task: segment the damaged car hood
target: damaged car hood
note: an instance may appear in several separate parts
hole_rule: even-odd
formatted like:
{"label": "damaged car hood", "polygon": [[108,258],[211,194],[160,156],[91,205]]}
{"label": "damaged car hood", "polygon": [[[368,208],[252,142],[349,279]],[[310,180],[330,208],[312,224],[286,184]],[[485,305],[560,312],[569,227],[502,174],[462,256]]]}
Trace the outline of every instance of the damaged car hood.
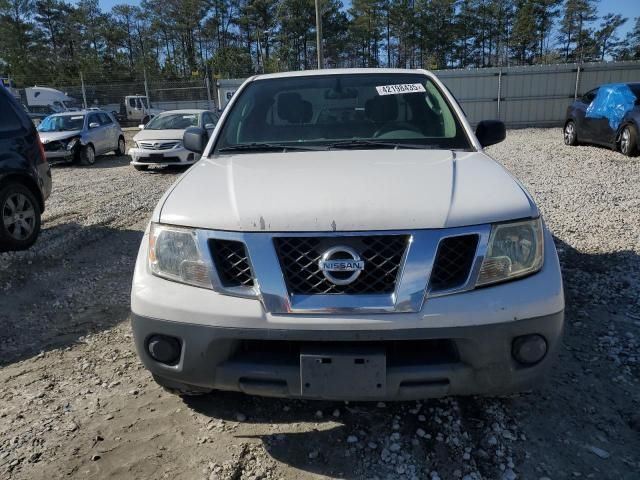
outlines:
{"label": "damaged car hood", "polygon": [[455,152],[448,150],[398,150],[352,150],[222,155],[204,159],[191,168],[165,197],[154,217],[163,223],[210,229],[237,231],[348,231],[440,228],[487,223],[538,216],[537,209],[524,189],[503,167],[481,152]]}

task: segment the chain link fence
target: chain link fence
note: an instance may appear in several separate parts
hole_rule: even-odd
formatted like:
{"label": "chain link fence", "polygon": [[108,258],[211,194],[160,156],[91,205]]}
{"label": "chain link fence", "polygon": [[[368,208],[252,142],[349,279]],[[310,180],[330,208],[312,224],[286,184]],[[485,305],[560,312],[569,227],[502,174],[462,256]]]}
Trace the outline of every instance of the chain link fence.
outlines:
{"label": "chain link fence", "polygon": [[194,109],[216,109],[214,86],[208,79],[184,80],[145,80],[126,82],[106,83],[104,79],[93,78],[80,75],[77,83],[69,84],[45,79],[41,82],[34,82],[33,85],[25,84],[17,79],[12,79],[12,91],[30,112],[45,115],[68,109],[99,108],[114,113],[124,125],[140,123],[140,119],[127,118],[127,96],[147,97],[144,103],[147,108],[159,110]]}
{"label": "chain link fence", "polygon": [[[604,83],[640,81],[640,61],[551,65],[434,71],[458,99],[472,124],[484,119],[501,119],[510,127],[558,126],[565,120],[566,108],[573,100],[595,87]],[[131,119],[127,117],[126,97],[133,96],[147,97],[149,107],[160,110],[191,108],[213,109],[224,108],[244,79],[222,80],[211,82],[206,78],[193,80],[159,80],[150,78],[126,83],[109,83],[109,79],[90,74],[86,75],[81,74],[75,84],[60,84],[51,79],[45,79],[35,85],[49,87],[66,94],[68,98],[60,108],[99,107],[115,113],[124,125],[138,124],[142,118]],[[55,105],[49,105],[46,100],[35,101],[26,94],[31,85],[12,78],[16,93],[31,111],[53,113]]]}

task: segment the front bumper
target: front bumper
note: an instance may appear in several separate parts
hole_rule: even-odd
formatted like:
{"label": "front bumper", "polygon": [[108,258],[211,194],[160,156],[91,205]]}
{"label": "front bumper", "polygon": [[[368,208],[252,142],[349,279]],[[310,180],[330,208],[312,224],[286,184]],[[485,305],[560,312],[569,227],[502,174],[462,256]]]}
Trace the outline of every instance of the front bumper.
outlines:
{"label": "front bumper", "polygon": [[[132,325],[137,350],[145,366],[165,383],[283,397],[362,400],[405,400],[449,395],[498,394],[528,389],[544,378],[560,342],[564,319],[564,300],[560,267],[551,235],[546,231],[544,267],[537,273],[522,279],[450,295],[427,298],[420,311],[376,314],[316,313],[269,313],[258,299],[236,297],[165,280],[150,274],[147,265],[148,232],[143,239],[136,265],[132,289]],[[359,352],[364,348],[372,348],[386,357],[387,365],[383,390],[374,396],[363,395],[347,384],[343,391],[317,396],[306,394],[301,387],[301,355],[311,349],[333,355],[336,351]],[[546,338],[548,353],[541,361],[533,366],[520,365],[512,356],[513,339],[533,333]],[[150,337],[158,334],[177,338],[181,346],[179,361],[172,365],[160,363],[151,357],[147,348]]]}
{"label": "front bumper", "polygon": [[139,148],[130,148],[128,152],[132,159],[130,164],[134,166],[151,165],[167,166],[170,165],[190,165],[196,162],[200,156],[181,147],[163,151],[155,150],[151,150]]}
{"label": "front bumper", "polygon": [[75,154],[75,150],[55,150],[53,151],[45,151],[46,160],[50,162],[63,161],[71,161]]}
{"label": "front bumper", "polygon": [[[311,331],[223,328],[166,321],[132,315],[132,324],[137,351],[145,366],[166,384],[187,385],[192,388],[226,390],[266,396],[342,400],[406,400],[457,395],[493,395],[525,390],[544,380],[556,354],[561,337],[564,315],[562,311],[552,315],[497,324],[460,327],[411,329],[384,331],[377,330],[355,331]],[[372,347],[382,351],[387,364],[383,390],[379,394],[364,396],[351,384],[331,395],[305,395],[301,383],[300,353],[309,348],[328,354],[342,350],[357,352]],[[542,361],[533,366],[523,366],[514,360],[511,353],[513,338],[529,334],[540,334],[547,340],[548,352]],[[155,333],[178,338],[183,347],[177,365],[164,365],[152,359],[147,350],[148,339]]]}

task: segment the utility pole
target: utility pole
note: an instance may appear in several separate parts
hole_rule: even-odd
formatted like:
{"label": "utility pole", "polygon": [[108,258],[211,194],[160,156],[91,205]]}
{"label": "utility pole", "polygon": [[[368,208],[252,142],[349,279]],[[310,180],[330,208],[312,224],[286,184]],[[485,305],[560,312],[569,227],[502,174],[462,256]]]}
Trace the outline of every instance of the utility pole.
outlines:
{"label": "utility pole", "polygon": [[88,106],[87,103],[86,93],[84,81],[83,76],[83,74],[81,70],[80,73],[81,87],[83,99],[83,108],[86,110]]}
{"label": "utility pole", "polygon": [[322,42],[322,20],[319,2],[321,0],[315,0],[316,27],[317,54],[318,69],[323,69],[324,67],[323,51]]}
{"label": "utility pole", "polygon": [[147,80],[146,70],[146,66],[143,66],[143,74],[144,82],[145,94],[147,103],[147,107],[150,108],[150,101],[148,85]]}

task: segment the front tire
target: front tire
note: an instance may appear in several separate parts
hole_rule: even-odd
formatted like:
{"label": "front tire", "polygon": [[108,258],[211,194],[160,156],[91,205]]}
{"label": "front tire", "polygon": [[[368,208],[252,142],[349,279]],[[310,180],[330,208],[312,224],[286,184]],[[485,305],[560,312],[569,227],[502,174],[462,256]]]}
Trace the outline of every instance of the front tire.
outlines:
{"label": "front tire", "polygon": [[126,147],[125,140],[123,136],[119,136],[117,148],[114,152],[116,156],[124,156]]}
{"label": "front tire", "polygon": [[569,146],[574,146],[578,145],[578,141],[577,136],[575,124],[572,120],[566,123],[563,131],[564,143]]}
{"label": "front tire", "polygon": [[630,157],[635,157],[638,153],[638,133],[636,129],[633,125],[626,125],[621,132],[619,144],[620,152],[624,155]]}
{"label": "front tire", "polygon": [[93,146],[89,144],[82,148],[80,152],[80,164],[87,166],[95,164],[95,150]]}
{"label": "front tire", "polygon": [[41,226],[41,214],[38,202],[33,193],[22,184],[14,183],[0,189],[0,251],[17,250],[23,250],[33,246],[39,234]]}

